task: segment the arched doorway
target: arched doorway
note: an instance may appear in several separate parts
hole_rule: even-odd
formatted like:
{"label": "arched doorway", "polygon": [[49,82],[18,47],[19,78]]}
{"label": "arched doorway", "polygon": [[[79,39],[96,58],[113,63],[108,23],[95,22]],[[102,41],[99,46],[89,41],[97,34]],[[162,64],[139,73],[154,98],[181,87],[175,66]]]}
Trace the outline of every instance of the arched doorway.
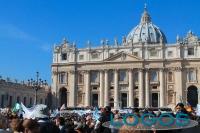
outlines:
{"label": "arched doorway", "polygon": [[61,87],[59,94],[60,92],[60,105],[61,107],[64,103],[67,108],[67,89],[63,87],[62,89]]}
{"label": "arched doorway", "polygon": [[192,107],[196,107],[198,103],[198,90],[196,86],[190,86],[189,88],[188,86],[187,93],[187,101]]}

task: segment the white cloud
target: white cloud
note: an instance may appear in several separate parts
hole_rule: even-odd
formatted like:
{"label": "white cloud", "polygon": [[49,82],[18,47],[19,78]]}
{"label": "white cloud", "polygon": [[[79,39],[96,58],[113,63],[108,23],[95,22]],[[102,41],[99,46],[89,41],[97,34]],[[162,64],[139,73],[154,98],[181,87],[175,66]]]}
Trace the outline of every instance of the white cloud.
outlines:
{"label": "white cloud", "polygon": [[46,52],[51,52],[51,46],[46,44],[44,45],[43,46],[42,44],[41,49]]}
{"label": "white cloud", "polygon": [[3,38],[16,39],[30,41],[37,41],[37,39],[32,36],[19,28],[17,26],[10,24],[1,24],[0,27],[0,37]]}

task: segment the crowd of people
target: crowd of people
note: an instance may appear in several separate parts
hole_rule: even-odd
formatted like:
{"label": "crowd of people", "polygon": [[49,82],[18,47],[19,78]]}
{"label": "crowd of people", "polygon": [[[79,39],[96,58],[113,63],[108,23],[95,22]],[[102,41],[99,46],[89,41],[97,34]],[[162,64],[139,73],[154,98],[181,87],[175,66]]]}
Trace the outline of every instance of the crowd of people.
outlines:
{"label": "crowd of people", "polygon": [[[104,123],[108,122],[112,119],[117,120],[121,119],[123,114],[118,111],[120,110],[111,110],[111,107],[107,106],[105,107],[100,109],[99,116],[98,118],[94,118],[93,113],[88,113],[81,115],[77,113],[70,113],[58,114],[54,117],[50,117],[50,114],[42,114],[41,117],[33,118],[35,119],[29,118],[23,118],[23,115],[20,115],[15,112],[13,112],[9,109],[8,108],[5,114],[5,112],[0,114],[0,133],[6,132],[17,133],[109,133],[114,132],[127,133],[131,132],[136,133],[141,133],[145,132],[146,133],[148,131],[143,131],[135,130],[132,128],[129,132],[129,128],[125,128],[121,127],[121,128],[117,130],[103,125]],[[192,119],[196,119],[195,111],[191,108],[187,107],[186,109],[184,105],[185,104],[179,103],[176,107],[176,115],[180,113],[186,114]],[[142,114],[146,113],[150,113],[156,116],[157,117],[163,113],[161,112],[156,112],[156,113],[152,111],[147,109],[143,110],[141,110],[137,108],[133,108],[131,113],[135,114],[140,118]],[[42,110],[38,113],[44,113]],[[152,130],[151,132],[157,132],[153,130]]]}

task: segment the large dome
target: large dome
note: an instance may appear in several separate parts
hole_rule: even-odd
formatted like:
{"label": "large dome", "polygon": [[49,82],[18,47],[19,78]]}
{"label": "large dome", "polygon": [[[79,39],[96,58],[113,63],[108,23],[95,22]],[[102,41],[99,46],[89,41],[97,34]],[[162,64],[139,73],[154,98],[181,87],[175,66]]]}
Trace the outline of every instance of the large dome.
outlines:
{"label": "large dome", "polygon": [[132,42],[133,44],[142,42],[143,43],[152,44],[156,44],[160,43],[164,44],[168,42],[167,41],[166,38],[164,34],[159,28],[160,27],[158,27],[152,23],[150,15],[148,13],[146,8],[145,7],[144,13],[142,15],[140,24],[138,25],[134,28],[133,29],[128,35],[126,39],[128,42]]}

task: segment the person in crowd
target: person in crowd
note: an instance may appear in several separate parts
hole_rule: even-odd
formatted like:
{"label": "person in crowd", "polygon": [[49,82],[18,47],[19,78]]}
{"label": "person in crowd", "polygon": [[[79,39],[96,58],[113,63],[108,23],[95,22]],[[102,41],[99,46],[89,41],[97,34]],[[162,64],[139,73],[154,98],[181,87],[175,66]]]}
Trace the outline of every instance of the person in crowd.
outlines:
{"label": "person in crowd", "polygon": [[178,103],[175,108],[176,110],[176,115],[183,114],[184,114],[188,115],[188,113],[186,109],[184,108],[184,104],[182,103]]}
{"label": "person in crowd", "polygon": [[139,109],[138,108],[134,108],[132,112],[134,114],[139,117],[141,116],[140,113]]}
{"label": "person in crowd", "polygon": [[2,115],[0,113],[0,133],[6,133],[7,132],[6,129],[7,128],[6,123],[6,118]]}
{"label": "person in crowd", "polygon": [[114,112],[114,119],[120,119],[120,117],[119,110],[114,110],[113,114]]}
{"label": "person in crowd", "polygon": [[111,107],[110,106],[106,106],[104,112],[101,113],[101,117],[99,118],[100,124],[99,128],[97,129],[97,133],[111,133],[111,129],[107,128],[108,127],[103,127],[103,125],[102,124],[111,120],[111,116],[114,116],[111,110]]}
{"label": "person in crowd", "polygon": [[40,133],[40,126],[36,120],[29,119],[25,119],[23,122],[23,124],[22,124],[24,128],[24,133]]}
{"label": "person in crowd", "polygon": [[10,127],[12,132],[14,133],[18,133],[23,132],[22,122],[21,121],[17,116],[13,116],[12,120],[11,118]]}
{"label": "person in crowd", "polygon": [[89,114],[86,118],[86,121],[85,128],[84,128],[86,133],[91,133],[94,129],[95,124],[94,123],[91,116]]}
{"label": "person in crowd", "polygon": [[63,117],[57,117],[55,121],[57,127],[58,126],[60,130],[60,133],[66,133],[65,126],[65,121]]}

